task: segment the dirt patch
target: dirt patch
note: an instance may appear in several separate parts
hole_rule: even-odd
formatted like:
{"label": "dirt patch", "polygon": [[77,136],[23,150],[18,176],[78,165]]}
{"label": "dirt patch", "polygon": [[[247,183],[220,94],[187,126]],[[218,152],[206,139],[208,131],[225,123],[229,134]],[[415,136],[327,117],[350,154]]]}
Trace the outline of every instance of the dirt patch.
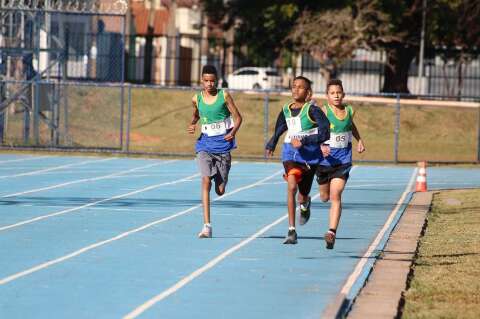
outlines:
{"label": "dirt patch", "polygon": [[149,142],[147,143],[156,142],[160,142],[161,140],[161,138],[156,136],[143,135],[143,134],[135,132],[131,132],[130,135],[130,141],[133,142]]}

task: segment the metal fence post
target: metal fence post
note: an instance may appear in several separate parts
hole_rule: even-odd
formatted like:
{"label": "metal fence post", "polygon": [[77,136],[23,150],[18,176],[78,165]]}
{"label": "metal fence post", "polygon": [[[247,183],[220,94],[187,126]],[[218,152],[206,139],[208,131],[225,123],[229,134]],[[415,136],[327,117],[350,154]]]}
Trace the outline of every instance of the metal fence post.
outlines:
{"label": "metal fence post", "polygon": [[129,153],[130,136],[131,120],[132,99],[131,92],[132,90],[131,85],[128,85],[128,110],[127,117],[126,136],[126,153]]}
{"label": "metal fence post", "polygon": [[123,150],[123,146],[124,122],[124,96],[125,92],[124,88],[125,84],[123,83],[121,84],[120,93],[120,117],[119,140],[119,149],[122,150]]}
{"label": "metal fence post", "polygon": [[[7,109],[3,110],[5,111],[0,111],[0,144],[4,144],[5,140],[5,133],[6,121],[6,117]],[[4,91],[5,93],[4,88],[6,85],[5,83],[1,82],[0,83],[0,103],[4,101],[5,100]],[[1,56],[0,58],[1,60]]]}
{"label": "metal fence post", "polygon": [[[121,110],[120,114],[121,118],[120,123],[120,148],[122,151],[123,147],[123,137],[124,131],[123,133],[124,121],[124,98],[125,76],[125,43],[126,25],[125,16],[123,16],[122,27],[122,44],[121,67]],[[131,90],[129,85],[128,92],[129,96],[129,100],[128,102],[130,105],[130,92]],[[127,153],[128,151],[128,145],[127,147]]]}
{"label": "metal fence post", "polygon": [[[29,143],[30,133],[30,112],[28,108],[24,107],[24,117],[23,136],[24,144],[28,144]],[[32,97],[31,96],[32,89],[30,88],[34,85],[32,84],[31,83],[29,91],[26,92],[30,93],[27,104],[28,103],[30,103],[31,106]]]}
{"label": "metal fence post", "polygon": [[477,127],[477,163],[480,163],[480,105],[478,108],[477,116],[478,114]]}
{"label": "metal fence post", "polygon": [[34,93],[33,112],[33,127],[34,143],[35,145],[39,145],[40,141],[39,132],[39,125],[40,99],[40,84],[38,78],[37,78],[33,84],[35,88]]}
{"label": "metal fence post", "polygon": [[[269,116],[269,93],[268,90],[265,94],[264,99],[264,141],[263,146],[265,147],[266,144],[268,140],[268,136]],[[267,159],[266,154],[264,151],[264,158]]]}
{"label": "metal fence post", "polygon": [[[35,76],[34,89],[33,113],[33,124],[34,144],[38,146],[40,142],[39,131],[40,98],[40,93],[41,85],[40,87],[41,76],[37,73],[40,73],[40,21],[40,17],[37,12],[34,17],[33,32],[35,37],[34,44],[35,56],[37,60],[37,68]],[[32,57],[32,68],[33,66],[33,55]]]}
{"label": "metal fence post", "polygon": [[398,163],[399,142],[400,121],[400,94],[396,94],[396,110],[395,117],[394,138],[394,163]]}

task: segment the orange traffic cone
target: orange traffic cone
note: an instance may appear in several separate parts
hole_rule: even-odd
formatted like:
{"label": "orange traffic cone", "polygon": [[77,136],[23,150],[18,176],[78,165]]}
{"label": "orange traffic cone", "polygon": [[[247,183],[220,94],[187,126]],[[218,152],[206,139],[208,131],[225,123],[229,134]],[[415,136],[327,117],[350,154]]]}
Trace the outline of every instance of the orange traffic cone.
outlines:
{"label": "orange traffic cone", "polygon": [[422,161],[417,163],[418,165],[418,172],[416,180],[416,192],[425,192],[427,191],[426,174],[426,161]]}

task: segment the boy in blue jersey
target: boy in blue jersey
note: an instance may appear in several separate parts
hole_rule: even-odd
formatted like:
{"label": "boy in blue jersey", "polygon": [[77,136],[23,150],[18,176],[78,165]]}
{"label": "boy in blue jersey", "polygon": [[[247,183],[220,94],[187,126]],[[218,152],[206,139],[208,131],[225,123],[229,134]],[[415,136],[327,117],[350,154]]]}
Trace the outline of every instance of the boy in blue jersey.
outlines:
{"label": "boy in blue jersey", "polygon": [[310,199],[309,195],[317,166],[322,157],[320,148],[320,144],[329,139],[329,123],[324,113],[317,107],[308,102],[312,94],[311,82],[308,78],[301,76],[296,76],[292,85],[292,94],[293,102],[286,104],[282,109],[277,118],[274,134],[266,146],[266,156],[272,156],[280,136],[287,130],[282,151],[282,160],[285,171],[284,177],[287,182],[288,191],[287,200],[289,223],[289,229],[284,244],[297,244],[297,235],[295,227],[295,211],[296,205],[295,198],[298,189],[298,200],[300,204],[300,225],[306,224],[310,216]]}
{"label": "boy in blue jersey", "polygon": [[201,133],[196,143],[196,148],[197,160],[202,178],[202,199],[204,224],[201,231],[198,235],[199,238],[212,238],[212,228],[210,218],[210,192],[212,184],[211,180],[213,179],[215,183],[215,190],[218,195],[224,195],[231,163],[231,158],[230,151],[236,148],[235,136],[242,122],[242,117],[229,93],[221,89],[217,89],[217,71],[215,67],[210,65],[205,65],[202,69],[202,82],[203,90],[193,96],[192,100],[193,106],[193,116],[187,131],[194,135],[197,123],[200,119],[201,129]]}
{"label": "boy in blue jersey", "polygon": [[329,230],[325,233],[324,237],[327,249],[333,249],[342,209],[341,196],[347,182],[352,165],[352,136],[358,141],[357,150],[360,154],[365,151],[365,147],[353,119],[355,113],[352,106],[343,103],[344,93],[342,82],[337,79],[332,79],[327,84],[326,93],[327,103],[320,107],[330,122],[330,140],[321,146],[323,153],[329,153],[318,165],[316,173],[320,191],[320,197],[322,201],[326,202],[330,200],[331,204],[329,215]]}

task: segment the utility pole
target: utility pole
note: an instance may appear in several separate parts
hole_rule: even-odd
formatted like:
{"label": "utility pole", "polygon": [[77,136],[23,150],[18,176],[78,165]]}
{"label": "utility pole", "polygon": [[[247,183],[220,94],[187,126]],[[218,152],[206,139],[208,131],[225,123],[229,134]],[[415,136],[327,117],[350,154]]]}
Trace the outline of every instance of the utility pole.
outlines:
{"label": "utility pole", "polygon": [[427,0],[423,0],[422,3],[422,22],[421,29],[420,50],[419,54],[418,73],[418,77],[420,81],[423,76],[424,62],[424,56],[425,36],[426,16],[426,14]]}
{"label": "utility pole", "polygon": [[173,85],[178,85],[177,72],[176,73],[178,61],[177,60],[177,55],[178,35],[176,25],[176,13],[177,5],[175,0],[171,0],[169,11],[170,13],[169,18],[168,33],[169,51],[170,55],[169,68],[169,79],[168,84]]}

